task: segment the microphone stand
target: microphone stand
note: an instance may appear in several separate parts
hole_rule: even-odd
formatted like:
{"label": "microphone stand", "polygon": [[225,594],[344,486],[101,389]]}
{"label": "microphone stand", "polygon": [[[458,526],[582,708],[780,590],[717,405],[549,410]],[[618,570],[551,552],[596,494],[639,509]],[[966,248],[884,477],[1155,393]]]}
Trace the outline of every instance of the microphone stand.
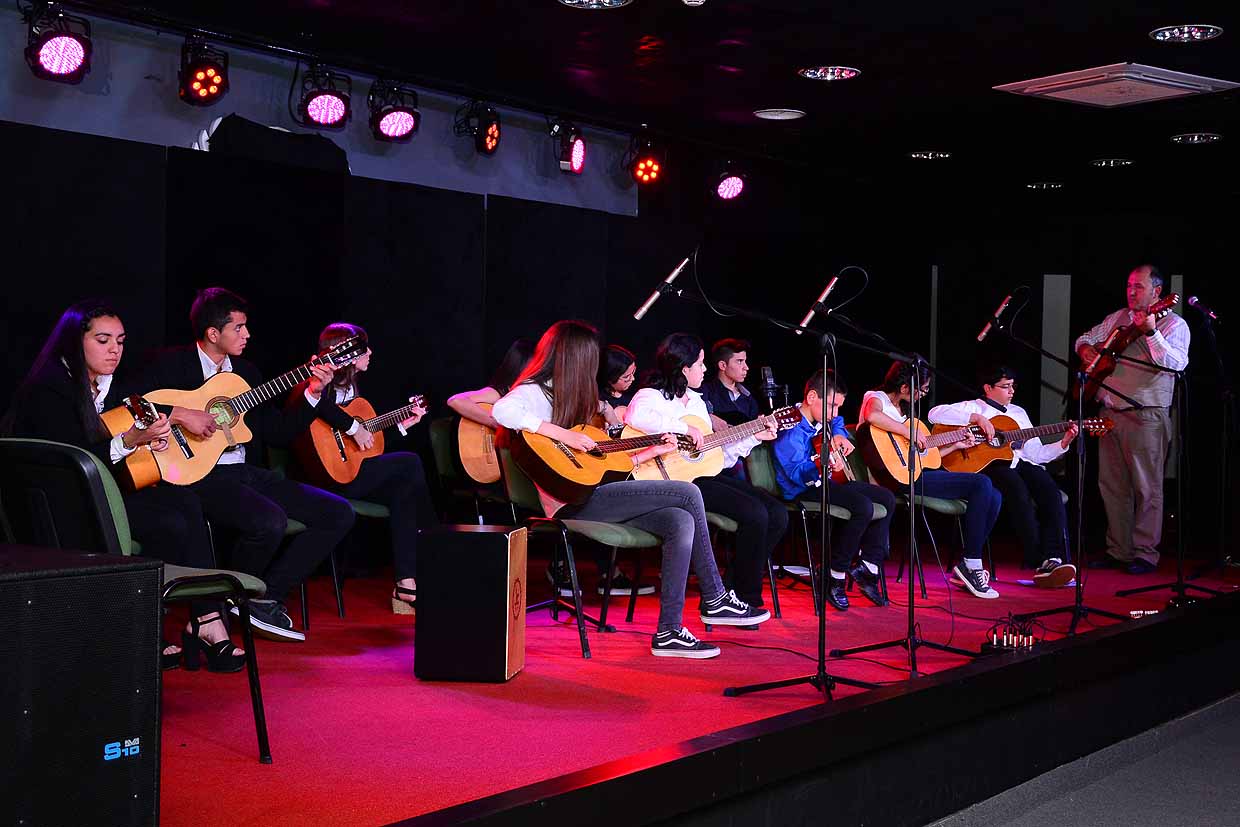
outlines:
{"label": "microphone stand", "polygon": [[[869,689],[877,688],[877,684],[848,678],[831,676],[826,669],[825,586],[821,583],[814,596],[818,620],[817,668],[813,674],[775,681],[737,687],[728,687],[723,690],[724,696],[733,697],[765,690],[804,684],[809,684],[822,693],[824,702],[832,700],[832,692],[837,684]],[[707,300],[701,294],[687,293],[682,289],[663,282],[657,289],[663,295],[674,295],[685,300],[705,305],[729,313],[770,324],[784,330],[813,333],[820,340],[824,371],[831,367],[829,358],[836,343],[894,358],[906,358],[899,354],[885,352],[861,343],[834,337],[830,334],[792,324],[763,313]],[[822,556],[824,564],[830,548],[830,537],[827,527],[830,506],[828,484],[824,479],[821,495],[822,518],[821,523]]]}
{"label": "microphone stand", "polygon": [[[1072,604],[1055,608],[1015,615],[1016,622],[1067,612],[1071,615],[1067,636],[1074,636],[1080,621],[1091,614],[1122,621],[1130,618],[1121,615],[1084,604],[1084,584],[1086,564],[1083,526],[1086,459],[1084,432],[1084,392],[1087,376],[1082,366],[1076,370],[1077,387],[1082,390],[1077,396],[1076,420],[1078,428],[1077,442],[1076,507],[1076,538],[1077,546],[1075,560],[1078,568],[1075,580],[1074,599]],[[997,323],[993,328],[1008,340],[1071,369],[1070,362],[1016,336],[1005,326]],[[1139,403],[1103,383],[1098,383],[1105,389],[1138,408],[1142,407]]]}
{"label": "microphone stand", "polygon": [[1175,593],[1167,603],[1168,608],[1184,607],[1198,601],[1187,592],[1191,590],[1217,597],[1223,592],[1186,582],[1184,575],[1184,558],[1185,536],[1188,530],[1188,523],[1185,498],[1185,490],[1192,487],[1187,485],[1186,440],[1187,434],[1185,401],[1187,385],[1185,371],[1166,368],[1151,361],[1115,354],[1118,360],[1154,369],[1159,372],[1172,374],[1174,378],[1174,396],[1177,414],[1177,510],[1179,514],[1177,529],[1177,570],[1176,579],[1170,582],[1116,591],[1116,596],[1122,597],[1169,588]]}
{"label": "microphone stand", "polygon": [[1222,353],[1218,346],[1213,321],[1208,315],[1203,314],[1206,337],[1216,365],[1223,411],[1222,434],[1220,449],[1221,480],[1218,536],[1219,548],[1215,559],[1195,570],[1187,579],[1194,580],[1216,569],[1221,569],[1225,572],[1227,565],[1237,565],[1229,551],[1227,541],[1229,512],[1227,505],[1231,479],[1229,462],[1236,433],[1240,430],[1237,426],[1235,395]]}

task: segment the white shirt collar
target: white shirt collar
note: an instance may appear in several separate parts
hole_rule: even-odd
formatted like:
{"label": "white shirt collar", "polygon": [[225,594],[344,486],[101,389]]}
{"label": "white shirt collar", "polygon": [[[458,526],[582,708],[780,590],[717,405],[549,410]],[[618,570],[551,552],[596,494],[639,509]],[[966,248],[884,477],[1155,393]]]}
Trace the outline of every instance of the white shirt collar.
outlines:
{"label": "white shirt collar", "polygon": [[200,344],[196,343],[196,347],[203,373],[204,380],[209,378],[219,372],[232,372],[232,364],[229,356],[225,355],[224,360],[218,368],[215,362],[203,350]]}
{"label": "white shirt collar", "polygon": [[95,382],[95,386],[96,390],[94,395],[93,402],[97,413],[102,413],[104,406],[104,401],[109,391],[114,375],[108,374],[98,376]]}

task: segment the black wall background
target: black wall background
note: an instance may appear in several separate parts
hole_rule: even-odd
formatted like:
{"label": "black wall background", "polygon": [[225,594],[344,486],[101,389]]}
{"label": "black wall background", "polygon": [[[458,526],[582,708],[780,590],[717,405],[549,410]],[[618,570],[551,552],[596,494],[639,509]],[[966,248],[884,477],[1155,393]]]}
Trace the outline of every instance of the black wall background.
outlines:
{"label": "black wall background", "polygon": [[[664,297],[640,323],[630,315],[658,281],[696,247],[697,259],[676,285],[701,288],[713,299],[797,321],[831,275],[850,263],[866,268],[870,285],[846,309],[849,316],[889,337],[896,345],[929,354],[929,268],[940,267],[940,367],[971,383],[980,364],[1002,359],[1022,370],[1021,402],[1037,413],[1038,359],[996,336],[979,348],[975,333],[1001,297],[1022,283],[1034,288],[1016,332],[1033,341],[1040,337],[1042,273],[1073,273],[1072,330],[1075,335],[1121,305],[1127,271],[1147,259],[1186,277],[1187,287],[1224,313],[1239,300],[1231,248],[1236,204],[1148,203],[1138,179],[1082,194],[987,193],[940,174],[869,184],[864,170],[848,183],[824,178],[808,168],[758,167],[742,202],[725,207],[711,201],[702,184],[711,161],[683,152],[665,190],[642,195],[640,218],[499,197],[464,194],[0,122],[0,167],[8,184],[4,214],[6,303],[0,312],[8,354],[0,365],[1,409],[65,305],[91,294],[114,300],[130,334],[127,361],[131,366],[145,349],[190,340],[187,311],[195,289],[216,283],[236,290],[252,302],[250,357],[270,376],[302,362],[313,351],[318,330],[341,318],[367,327],[376,354],[363,390],[381,411],[397,406],[411,393],[426,393],[437,416],[447,395],[483,384],[513,337],[536,337],[555,319],[578,316],[601,326],[608,340],[627,345],[646,367],[660,338],[676,329],[696,332],[707,343],[728,334],[752,340],[751,366],[770,365],[794,394],[818,363],[817,343],[748,319],[728,318],[687,302]],[[1194,547],[1204,550],[1215,542],[1220,512],[1232,515],[1236,491],[1219,479],[1220,386],[1198,317],[1185,312],[1193,331],[1189,454]],[[844,414],[854,418],[861,391],[877,385],[887,361],[838,343],[841,375],[853,390]],[[856,294],[865,280],[853,270],[842,279],[835,302]],[[940,401],[960,396],[941,380],[936,389]],[[1235,364],[1235,344],[1221,327],[1229,364]],[[411,447],[424,447],[424,428]]]}

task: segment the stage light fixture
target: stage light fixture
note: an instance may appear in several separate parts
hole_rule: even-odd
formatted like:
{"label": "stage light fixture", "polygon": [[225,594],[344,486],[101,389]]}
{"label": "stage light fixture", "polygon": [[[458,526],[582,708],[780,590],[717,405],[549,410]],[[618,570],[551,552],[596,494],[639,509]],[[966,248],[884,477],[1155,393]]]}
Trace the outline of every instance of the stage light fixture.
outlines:
{"label": "stage light fixture", "polygon": [[916,160],[946,160],[952,157],[952,152],[936,150],[921,150],[908,152],[908,158]]}
{"label": "stage light fixture", "polygon": [[413,138],[420,124],[420,117],[417,94],[413,89],[395,82],[378,79],[372,85],[368,96],[369,122],[374,138],[380,142],[407,143]]}
{"label": "stage light fixture", "polygon": [[767,108],[753,111],[754,116],[760,119],[769,120],[794,120],[803,118],[807,115],[805,111],[791,108]]}
{"label": "stage light fixture", "polygon": [[66,15],[58,11],[53,3],[38,3],[23,12],[28,26],[28,43],[25,53],[25,59],[33,73],[38,78],[69,84],[78,84],[89,71],[92,48],[90,23],[85,19]]}
{"label": "stage light fixture", "polygon": [[1090,162],[1092,166],[1102,168],[1119,168],[1131,166],[1134,162],[1130,159],[1122,158],[1101,158],[1095,159]]}
{"label": "stage light fixture", "polygon": [[1216,133],[1204,132],[1188,133],[1178,134],[1171,137],[1171,141],[1178,144],[1191,145],[1200,145],[1216,143],[1222,139],[1222,135]]}
{"label": "stage light fixture", "polygon": [[199,40],[187,39],[182,47],[179,75],[178,97],[185,103],[196,106],[211,106],[227,93],[229,86],[228,54]]}
{"label": "stage light fixture", "polygon": [[798,69],[797,74],[801,77],[812,80],[825,81],[832,81],[853,79],[860,74],[860,70],[845,66],[816,66]]}
{"label": "stage light fixture", "polygon": [[586,143],[581,131],[572,123],[560,118],[548,119],[548,129],[561,173],[580,175],[584,170],[586,154]]}
{"label": "stage light fixture", "polygon": [[747,176],[734,167],[730,166],[718,176],[715,187],[715,195],[721,200],[729,202],[736,200],[745,192],[747,185]]}
{"label": "stage light fixture", "polygon": [[587,10],[602,10],[618,8],[626,6],[633,2],[633,0],[559,0],[560,4],[573,8]]}
{"label": "stage light fixture", "polygon": [[666,159],[666,155],[650,135],[644,132],[633,136],[628,149],[622,161],[622,166],[629,171],[635,182],[641,186],[648,186],[656,184],[663,178]]}
{"label": "stage light fixture", "polygon": [[351,116],[351,78],[311,63],[302,78],[302,93],[298,110],[303,127],[338,130],[344,128]]}
{"label": "stage light fixture", "polygon": [[1150,38],[1158,42],[1175,43],[1190,43],[1201,42],[1214,39],[1222,35],[1224,30],[1218,26],[1210,24],[1188,24],[1186,25],[1159,27],[1149,33]]}
{"label": "stage light fixture", "polygon": [[1027,189],[1042,191],[1058,190],[1063,188],[1064,184],[1062,182],[1040,181],[1026,184]]}
{"label": "stage light fixture", "polygon": [[459,137],[472,137],[478,154],[490,156],[496,154],[501,138],[500,114],[489,105],[481,101],[472,100],[458,108],[454,124],[454,133]]}

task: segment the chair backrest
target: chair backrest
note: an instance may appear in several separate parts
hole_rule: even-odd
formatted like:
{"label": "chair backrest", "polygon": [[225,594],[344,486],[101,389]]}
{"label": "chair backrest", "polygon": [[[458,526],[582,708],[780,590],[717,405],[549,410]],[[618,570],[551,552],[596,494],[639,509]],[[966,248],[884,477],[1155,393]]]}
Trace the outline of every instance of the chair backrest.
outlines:
{"label": "chair backrest", "polygon": [[502,472],[502,480],[508,500],[519,508],[531,511],[539,515],[543,514],[543,509],[536,486],[514,460],[509,449],[505,447],[497,447],[500,459]]}
{"label": "chair backrest", "polygon": [[271,446],[267,446],[266,450],[267,454],[267,465],[270,470],[282,478],[288,478],[288,470],[291,459],[290,449]]}
{"label": "chair backrest", "polygon": [[6,531],[11,542],[70,550],[127,555],[132,551],[131,534],[120,490],[110,471],[99,458],[90,452],[72,445],[34,439],[0,439],[0,466],[6,470],[0,477],[0,507],[5,515]]}
{"label": "chair backrest", "polygon": [[429,428],[430,440],[437,473],[442,483],[446,485],[457,485],[464,481],[464,474],[459,465],[458,453],[455,444],[457,417],[441,417],[431,421]]}
{"label": "chair backrest", "polygon": [[772,449],[769,442],[763,442],[755,447],[745,459],[746,476],[752,485],[780,499],[783,499],[776,480],[775,463]]}

